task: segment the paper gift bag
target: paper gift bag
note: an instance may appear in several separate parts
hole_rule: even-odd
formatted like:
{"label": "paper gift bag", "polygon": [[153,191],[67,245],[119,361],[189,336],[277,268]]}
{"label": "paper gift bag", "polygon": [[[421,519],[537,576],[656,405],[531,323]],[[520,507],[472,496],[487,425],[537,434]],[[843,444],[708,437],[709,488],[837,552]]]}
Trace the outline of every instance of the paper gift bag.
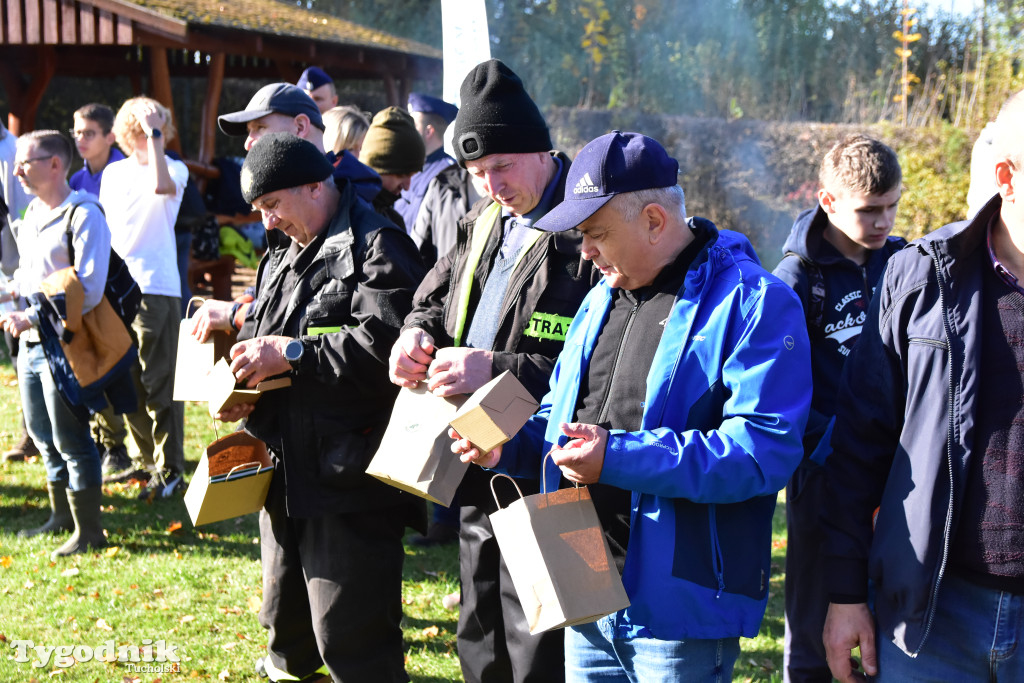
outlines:
{"label": "paper gift bag", "polygon": [[433,396],[422,382],[412,389],[402,388],[393,408],[391,419],[377,451],[367,468],[368,474],[388,484],[447,507],[451,502],[468,466],[451,449],[452,440],[447,436],[448,424],[465,400],[465,395],[445,398]]}
{"label": "paper gift bag", "polygon": [[239,404],[253,404],[257,402],[264,392],[291,386],[291,377],[268,378],[260,382],[253,388],[238,385],[228,363],[225,359],[221,359],[216,362],[207,379],[207,395],[209,415],[214,416]]}
{"label": "paper gift bag", "polygon": [[[531,634],[594,621],[630,606],[588,490],[584,486],[537,494],[519,498],[510,505],[490,515],[493,532],[525,613]],[[509,476],[498,474],[491,481],[493,495],[495,479],[502,478],[515,482]]]}
{"label": "paper gift bag", "polygon": [[195,526],[240,516],[257,511],[263,506],[270,484],[273,468],[265,443],[244,432],[235,432],[218,439],[208,446],[191,480],[184,497],[189,514]]}
{"label": "paper gift bag", "polygon": [[[233,334],[223,331],[213,331],[206,342],[200,343],[191,334],[195,320],[190,315],[180,322],[172,399],[176,401],[206,401],[209,396],[209,374],[217,361],[222,358],[227,358],[233,342]],[[189,302],[188,310],[197,302],[201,306],[204,300],[194,296]]]}

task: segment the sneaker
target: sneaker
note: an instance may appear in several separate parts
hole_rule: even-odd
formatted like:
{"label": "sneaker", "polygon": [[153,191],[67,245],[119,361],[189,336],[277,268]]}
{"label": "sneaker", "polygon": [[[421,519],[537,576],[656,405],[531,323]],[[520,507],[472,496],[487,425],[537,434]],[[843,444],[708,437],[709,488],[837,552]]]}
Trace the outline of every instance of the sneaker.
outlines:
{"label": "sneaker", "polygon": [[126,470],[132,469],[133,464],[123,444],[106,449],[102,461],[102,473],[106,484],[106,478],[118,475]]}
{"label": "sneaker", "polygon": [[27,434],[23,434],[18,443],[14,445],[11,449],[3,453],[2,458],[3,462],[20,462],[29,457],[39,455],[39,452],[35,444]]}
{"label": "sneaker", "polygon": [[138,496],[139,500],[154,501],[171,498],[175,494],[185,490],[185,482],[183,478],[183,473],[170,470],[165,470],[151,477],[148,483],[140,491]]}

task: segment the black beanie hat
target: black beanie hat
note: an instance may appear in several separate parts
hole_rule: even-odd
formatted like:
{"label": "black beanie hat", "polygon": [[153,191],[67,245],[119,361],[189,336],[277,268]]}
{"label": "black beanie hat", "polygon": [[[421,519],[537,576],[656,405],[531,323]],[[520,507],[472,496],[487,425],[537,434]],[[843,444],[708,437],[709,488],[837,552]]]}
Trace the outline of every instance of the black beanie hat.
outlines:
{"label": "black beanie hat", "polygon": [[388,107],[375,115],[365,135],[359,156],[359,160],[379,174],[403,175],[421,172],[425,159],[425,144],[410,114],[404,110],[397,107]]}
{"label": "black beanie hat", "polygon": [[315,145],[290,133],[277,132],[264,135],[257,139],[246,156],[241,172],[241,186],[243,199],[250,204],[256,199],[274,191],[291,188],[322,181],[331,176],[334,169],[325,156]]}
{"label": "black beanie hat", "polygon": [[460,92],[461,103],[454,125],[453,142],[456,160],[464,168],[467,162],[490,154],[545,152],[553,148],[547,125],[537,106],[526,92],[519,77],[500,60],[493,59],[476,66],[464,79]]}

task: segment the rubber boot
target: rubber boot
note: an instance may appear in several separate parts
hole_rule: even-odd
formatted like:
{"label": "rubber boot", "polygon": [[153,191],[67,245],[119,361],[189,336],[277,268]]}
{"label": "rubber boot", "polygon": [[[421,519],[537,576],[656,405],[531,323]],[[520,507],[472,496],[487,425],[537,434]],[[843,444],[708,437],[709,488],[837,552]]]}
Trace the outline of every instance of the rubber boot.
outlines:
{"label": "rubber boot", "polygon": [[66,494],[63,482],[56,483],[48,482],[47,486],[51,510],[50,519],[40,527],[19,531],[18,536],[22,538],[28,538],[45,533],[55,533],[69,531],[74,528],[74,522]]}
{"label": "rubber boot", "polygon": [[67,498],[75,524],[74,532],[68,541],[51,553],[51,560],[64,556],[86,552],[92,549],[98,549],[106,546],[106,540],[100,518],[100,504],[102,491],[99,485],[78,491],[66,490]]}

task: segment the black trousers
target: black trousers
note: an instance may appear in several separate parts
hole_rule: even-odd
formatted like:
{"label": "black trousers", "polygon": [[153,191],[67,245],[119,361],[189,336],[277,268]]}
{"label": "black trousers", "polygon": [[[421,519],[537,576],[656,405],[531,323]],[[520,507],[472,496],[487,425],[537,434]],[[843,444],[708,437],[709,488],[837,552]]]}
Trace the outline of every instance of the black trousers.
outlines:
{"label": "black trousers", "polygon": [[787,539],[785,592],[784,682],[789,683],[831,683],[832,676],[828,666],[822,636],[829,601],[821,552],[825,535],[819,517],[826,500],[826,484],[823,467],[805,460],[796,471],[787,486]]}
{"label": "black trousers", "polygon": [[563,631],[559,630],[531,636],[523,610],[500,552],[487,514],[494,509],[464,504],[461,509],[460,549],[461,605],[457,636],[461,667],[466,683],[562,683],[564,679]]}
{"label": "black trousers", "polygon": [[335,683],[396,682],[410,681],[404,669],[401,596],[405,513],[400,509],[386,509],[299,519],[286,516],[282,472],[278,469],[260,517],[260,529],[264,595],[259,621],[269,631],[268,654],[272,667],[302,679],[325,665]]}

